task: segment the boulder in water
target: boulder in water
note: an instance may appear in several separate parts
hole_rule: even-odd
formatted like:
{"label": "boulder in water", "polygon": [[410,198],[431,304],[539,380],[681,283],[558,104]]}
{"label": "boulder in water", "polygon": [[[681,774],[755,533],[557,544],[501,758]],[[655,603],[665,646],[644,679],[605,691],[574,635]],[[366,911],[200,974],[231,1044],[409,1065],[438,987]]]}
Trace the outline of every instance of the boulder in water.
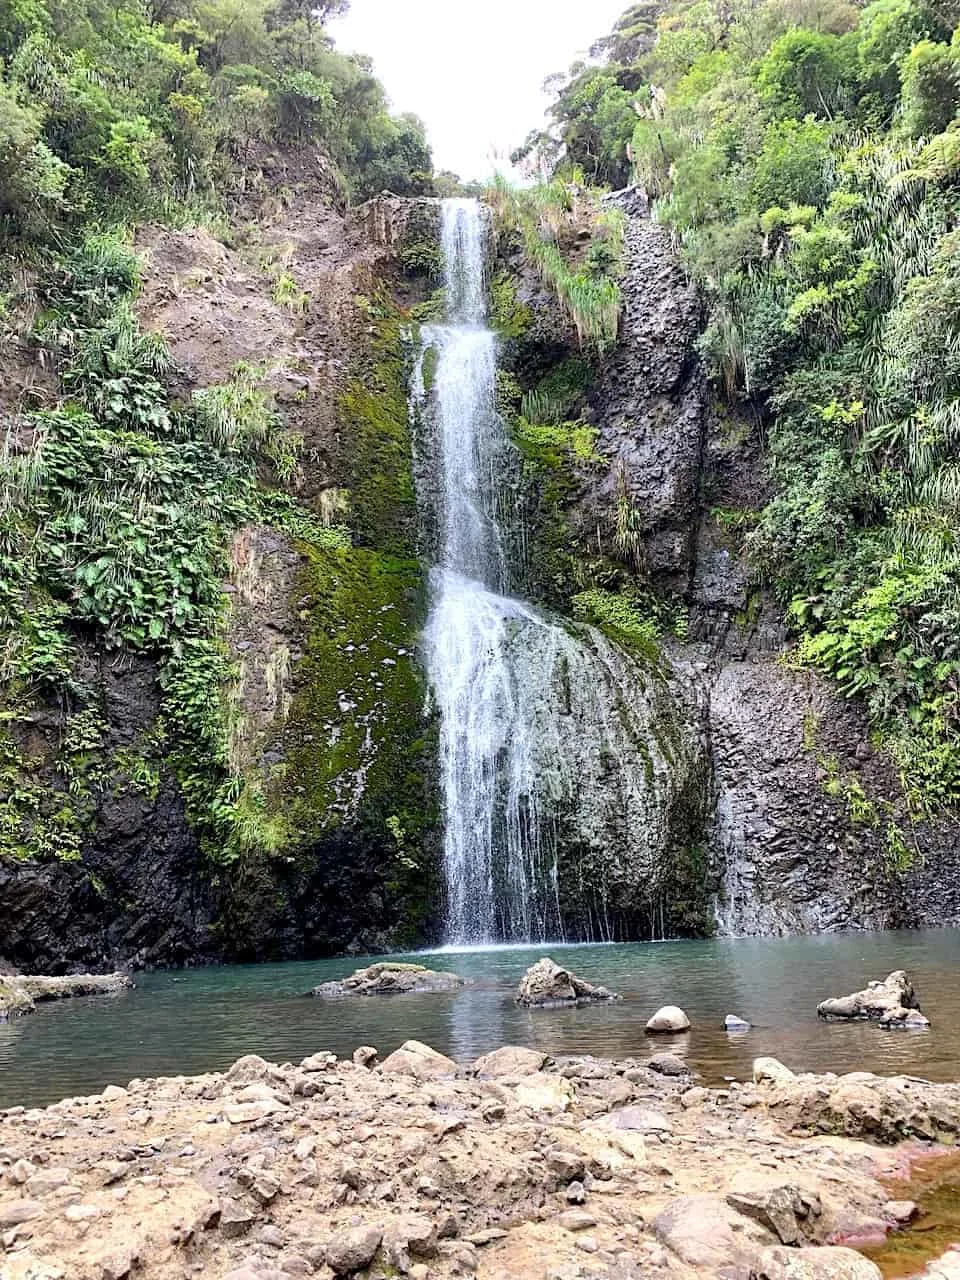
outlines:
{"label": "boulder in water", "polygon": [[655,1013],[648,1021],[645,1028],[647,1032],[660,1033],[680,1032],[689,1029],[691,1025],[689,1019],[683,1010],[676,1006],[664,1006]]}
{"label": "boulder in water", "polygon": [[751,1024],[737,1015],[729,1014],[725,1016],[724,1025],[724,1029],[729,1032],[745,1032],[751,1030]]}
{"label": "boulder in water", "polygon": [[453,973],[433,970],[418,964],[385,961],[356,971],[345,979],[321,984],[314,988],[311,993],[315,998],[338,999],[350,996],[362,996],[419,993],[447,993],[457,990],[464,985],[464,979]]}
{"label": "boulder in water", "polygon": [[883,981],[871,981],[865,989],[846,996],[826,999],[817,1006],[818,1016],[826,1020],[848,1020],[867,1019],[877,1021],[885,1027],[929,1026],[929,1022],[920,1011],[919,1002],[906,971],[899,970],[890,973]]}
{"label": "boulder in water", "polygon": [[548,957],[544,957],[528,969],[520,981],[516,997],[516,1003],[526,1007],[557,1007],[597,1001],[609,1001],[622,998],[602,986],[595,986],[579,978]]}

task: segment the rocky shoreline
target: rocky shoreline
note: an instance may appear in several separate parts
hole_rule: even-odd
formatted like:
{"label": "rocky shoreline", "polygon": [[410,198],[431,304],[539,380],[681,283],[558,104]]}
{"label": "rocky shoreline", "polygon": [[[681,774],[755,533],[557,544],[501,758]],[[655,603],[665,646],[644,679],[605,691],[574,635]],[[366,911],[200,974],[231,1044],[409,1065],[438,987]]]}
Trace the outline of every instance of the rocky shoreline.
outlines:
{"label": "rocky shoreline", "polygon": [[649,1060],[549,1059],[537,1051],[509,1046],[462,1066],[426,1046],[410,1041],[380,1063],[372,1046],[343,1061],[321,1050],[294,1067],[245,1056],[223,1073],[140,1081],[41,1109],[10,1108],[0,1114],[0,1274],[6,1280],[178,1280],[194,1275],[231,1280],[286,1280],[302,1276],[410,1276],[414,1280],[476,1275],[483,1280],[629,1280],[717,1276],[732,1280],[878,1280],[880,1270],[849,1243],[880,1239],[913,1216],[916,1207],[896,1203],[884,1182],[921,1153],[955,1142],[960,1131],[960,1086],[865,1074],[797,1076],[773,1060],[757,1061],[755,1079],[718,1090],[700,1087],[682,1062],[662,1053]]}
{"label": "rocky shoreline", "polygon": [[11,974],[0,973],[0,1022],[35,1011],[36,1003],[96,995],[112,995],[133,986],[132,980],[125,974],[118,972],[102,975],[85,973],[73,975],[55,976]]}

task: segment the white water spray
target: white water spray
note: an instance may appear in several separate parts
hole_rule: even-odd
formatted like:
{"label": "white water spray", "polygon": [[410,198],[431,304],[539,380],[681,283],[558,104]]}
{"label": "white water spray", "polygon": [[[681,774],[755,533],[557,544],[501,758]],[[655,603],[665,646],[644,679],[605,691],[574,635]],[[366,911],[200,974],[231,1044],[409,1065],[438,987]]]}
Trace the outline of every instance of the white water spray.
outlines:
{"label": "white water spray", "polygon": [[445,820],[444,862],[447,890],[447,939],[456,945],[544,937],[559,930],[554,867],[543,867],[535,758],[507,639],[518,621],[543,625],[532,609],[504,595],[506,572],[502,535],[497,521],[498,463],[507,446],[495,404],[496,336],[485,325],[485,222],[482,207],[474,200],[444,201],[442,229],[448,323],[424,329],[424,350],[436,353],[430,396],[424,388],[423,359],[414,385],[425,415],[433,422],[439,484],[439,558],[430,575],[431,606],[425,636],[427,670],[440,718],[440,758]]}
{"label": "white water spray", "polygon": [[580,909],[576,932],[595,941],[611,938],[607,896],[623,873],[655,894],[665,806],[672,792],[671,769],[678,744],[658,741],[665,685],[649,678],[593,628],[557,622],[523,601],[508,596],[508,568],[497,510],[511,448],[495,404],[496,338],[486,325],[485,212],[476,200],[443,201],[442,242],[445,263],[446,323],[423,329],[423,346],[412,384],[412,402],[423,445],[421,502],[431,513],[436,545],[430,576],[430,608],[424,639],[427,672],[440,723],[440,770],[444,815],[444,868],[447,894],[446,943],[456,946],[563,940],[557,865],[557,833],[578,853],[570,865]]}

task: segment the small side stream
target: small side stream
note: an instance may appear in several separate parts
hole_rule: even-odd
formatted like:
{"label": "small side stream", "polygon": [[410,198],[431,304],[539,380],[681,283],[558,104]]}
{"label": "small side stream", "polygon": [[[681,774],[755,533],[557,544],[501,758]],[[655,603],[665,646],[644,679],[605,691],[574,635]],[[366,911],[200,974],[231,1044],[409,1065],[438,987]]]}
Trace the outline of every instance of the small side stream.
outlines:
{"label": "small side stream", "polygon": [[[913,1201],[920,1207],[920,1213],[908,1227],[890,1233],[882,1244],[861,1247],[860,1250],[878,1266],[886,1280],[902,1280],[920,1275],[928,1264],[953,1248],[960,1249],[960,1153],[935,1151],[913,1160],[908,1178],[889,1181],[891,1200]],[[960,1274],[960,1253],[958,1255],[954,1274]]]}

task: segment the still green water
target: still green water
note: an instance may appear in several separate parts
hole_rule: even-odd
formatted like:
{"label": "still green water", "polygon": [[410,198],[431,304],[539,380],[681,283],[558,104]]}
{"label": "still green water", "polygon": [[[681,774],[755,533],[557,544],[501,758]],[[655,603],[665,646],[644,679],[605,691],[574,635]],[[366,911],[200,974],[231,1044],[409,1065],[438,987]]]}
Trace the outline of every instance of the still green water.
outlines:
{"label": "still green water", "polygon": [[[749,1076],[753,1057],[772,1054],[796,1070],[901,1072],[943,1081],[960,1077],[960,929],[755,940],[717,940],[594,946],[509,948],[421,955],[422,962],[463,975],[471,984],[455,995],[415,995],[326,1002],[303,995],[321,981],[341,977],[367,961],[362,958],[206,969],[137,975],[135,989],[113,997],[81,999],[41,1006],[36,1013],[0,1025],[0,1106],[46,1104],[65,1096],[89,1093],[139,1077],[221,1070],[246,1052],[276,1061],[295,1061],[322,1048],[346,1056],[359,1044],[374,1045],[385,1055],[409,1037],[422,1040],[462,1062],[505,1043],[529,1045],[547,1052],[619,1057],[648,1055],[654,1043],[644,1033],[644,1021],[663,1004],[680,1004],[694,1023],[690,1032],[667,1040],[710,1083]],[[898,967],[909,971],[933,1027],[927,1032],[883,1032],[870,1023],[828,1024],[817,1021],[815,1007],[823,997],[849,992]],[[526,968],[544,954],[623,994],[623,1002],[572,1009],[522,1011],[512,1002],[517,982]],[[749,1034],[729,1035],[721,1029],[725,1014],[736,1013],[754,1024]]]}

